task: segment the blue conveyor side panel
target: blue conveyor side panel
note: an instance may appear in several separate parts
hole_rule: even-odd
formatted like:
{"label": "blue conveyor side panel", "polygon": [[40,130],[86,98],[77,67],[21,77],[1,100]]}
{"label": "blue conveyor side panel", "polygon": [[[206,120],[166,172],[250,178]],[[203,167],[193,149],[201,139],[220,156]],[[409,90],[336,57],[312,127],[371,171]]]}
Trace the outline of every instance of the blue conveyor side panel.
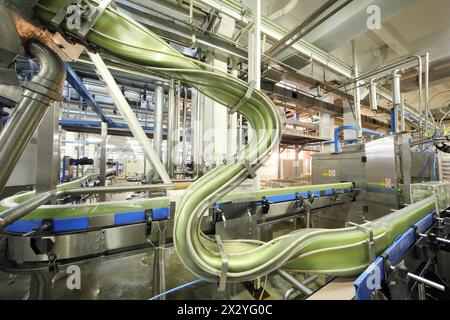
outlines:
{"label": "blue conveyor side panel", "polygon": [[158,220],[162,220],[169,219],[170,215],[170,209],[168,208],[154,208],[156,209],[152,209],[152,220],[156,221]]}
{"label": "blue conveyor side panel", "polygon": [[88,217],[78,217],[76,218],[71,218],[53,219],[53,232],[57,233],[73,231],[83,231],[88,229],[89,227],[89,221]]}
{"label": "blue conveyor side panel", "polygon": [[18,220],[5,228],[4,231],[9,232],[25,233],[30,232],[34,229],[38,229],[42,226],[43,220]]}
{"label": "blue conveyor side panel", "polygon": [[[384,267],[384,261],[383,257],[379,257],[354,281],[355,293],[355,300],[369,300],[369,298],[374,289],[381,284],[384,279],[385,272]],[[389,261],[395,264],[399,262],[416,240],[415,229],[410,227],[405,233],[398,237],[390,247],[384,251],[384,255],[388,257]],[[434,223],[435,212],[433,212],[415,224],[418,232],[422,233],[429,229]]]}
{"label": "blue conveyor side panel", "polygon": [[114,217],[114,223],[117,225],[129,224],[143,222],[145,221],[145,211],[141,210],[143,211],[128,212],[124,213],[116,213]]}

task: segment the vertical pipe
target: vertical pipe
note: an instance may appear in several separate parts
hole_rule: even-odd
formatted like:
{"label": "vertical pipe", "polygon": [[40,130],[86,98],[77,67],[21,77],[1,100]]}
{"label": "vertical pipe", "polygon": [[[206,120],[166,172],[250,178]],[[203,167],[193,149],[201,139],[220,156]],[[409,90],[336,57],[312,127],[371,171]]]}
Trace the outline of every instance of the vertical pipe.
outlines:
{"label": "vertical pipe", "polygon": [[204,117],[205,99],[205,95],[202,93],[200,91],[198,96],[199,102],[199,108],[198,113],[199,111],[198,133],[198,147],[199,169],[199,173],[203,174],[205,170],[204,169]]}
{"label": "vertical pipe", "polygon": [[427,132],[428,128],[428,123],[429,103],[429,54],[427,51],[425,58],[425,132]]}
{"label": "vertical pipe", "polygon": [[174,131],[175,135],[174,140],[175,138],[175,151],[174,149],[175,157],[176,161],[175,162],[176,167],[179,168],[181,164],[181,158],[180,137],[180,124],[181,110],[180,106],[181,98],[181,85],[178,81],[177,84],[176,89],[177,91],[175,105],[175,126]]}
{"label": "vertical pipe", "polygon": [[397,132],[396,117],[395,107],[394,106],[391,110],[391,115],[390,113],[391,119],[391,131],[392,133],[396,133]]}
{"label": "vertical pipe", "polygon": [[8,179],[31,137],[41,121],[46,112],[48,107],[59,95],[63,88],[65,76],[65,69],[62,61],[54,52],[42,44],[36,43],[32,43],[29,47],[31,55],[39,59],[40,66],[40,70],[38,74],[32,78],[31,83],[38,86],[41,90],[32,89],[31,87],[23,89],[23,96],[10,119],[0,133],[0,162],[1,166],[0,175],[0,192],[2,192]]}
{"label": "vertical pipe", "polygon": [[[362,136],[361,110],[361,98],[360,89],[359,87],[360,83],[358,80],[355,84],[354,95],[354,109],[356,120],[355,118],[356,124],[356,128],[357,138],[361,138]],[[353,62],[354,63],[353,74],[354,78],[358,78],[359,74],[357,58],[356,53],[356,49],[355,40],[352,40],[352,44]]]}
{"label": "vertical pipe", "polygon": [[196,89],[192,88],[191,91],[191,112],[190,123],[191,131],[190,129],[191,136],[190,143],[191,147],[192,157],[193,168],[195,172],[198,172],[198,165],[199,161],[198,156],[198,137],[199,131],[198,133],[199,111],[199,94]]}
{"label": "vertical pipe", "polygon": [[172,79],[169,84],[168,101],[168,112],[167,116],[168,120],[167,125],[167,161],[166,166],[169,176],[173,178],[173,163],[174,143],[176,135],[174,131],[175,127],[175,114],[176,116],[175,108],[175,104],[176,100],[175,95],[175,89],[174,80]]}
{"label": "vertical pipe", "polygon": [[241,114],[238,114],[239,119],[239,123],[238,140],[238,152],[241,152],[243,147],[243,118]]}
{"label": "vertical pipe", "polygon": [[254,34],[255,48],[254,56],[255,60],[254,65],[254,75],[255,75],[254,79],[256,82],[255,88],[260,90],[261,86],[261,30],[261,0],[256,0],[255,24],[255,30]]}
{"label": "vertical pipe", "polygon": [[100,165],[100,186],[105,186],[106,178],[106,154],[107,142],[108,126],[107,122],[102,122],[101,125],[101,134]]}
{"label": "vertical pipe", "polygon": [[[101,186],[105,186],[106,184],[106,168],[107,158],[106,160],[107,152],[107,142],[108,128],[108,124],[109,123],[101,121],[101,137],[100,158],[100,181],[99,185]],[[100,194],[99,197],[100,202],[104,202],[106,199],[106,194]]]}
{"label": "vertical pipe", "polygon": [[377,84],[374,79],[371,79],[370,81],[369,90],[370,108],[371,111],[377,111],[378,107],[377,90]]}
{"label": "vertical pipe", "polygon": [[278,149],[278,170],[277,179],[280,180],[281,180],[282,176],[281,167],[281,151],[282,153],[281,148],[279,144]]}
{"label": "vertical pipe", "polygon": [[157,82],[155,89],[155,105],[154,124],[153,147],[157,156],[158,156],[159,160],[162,160],[162,126],[163,118],[164,96],[164,91],[162,82]]}
{"label": "vertical pipe", "polygon": [[392,83],[393,105],[393,109],[395,120],[393,125],[391,124],[394,130],[393,132],[396,132],[403,131],[404,128],[399,128],[399,123],[398,119],[399,111],[401,107],[402,101],[400,82],[401,78],[400,71],[396,69],[393,73],[392,79]]}
{"label": "vertical pipe", "polygon": [[405,110],[406,101],[407,100],[403,99],[403,94],[401,100],[402,101],[401,108],[401,130],[402,132],[406,132],[406,127]]}
{"label": "vertical pipe", "polygon": [[423,89],[423,73],[422,69],[423,69],[422,59],[420,56],[416,56],[416,57],[418,60],[418,65],[419,71],[418,69],[419,74],[418,78],[419,86],[419,113],[419,126],[418,130],[421,135],[422,131],[422,109]]}
{"label": "vertical pipe", "polygon": [[185,167],[186,165],[188,151],[187,136],[187,106],[188,92],[188,88],[185,84],[184,89],[183,110],[183,119],[182,123],[183,133],[183,153],[181,166],[186,169]]}

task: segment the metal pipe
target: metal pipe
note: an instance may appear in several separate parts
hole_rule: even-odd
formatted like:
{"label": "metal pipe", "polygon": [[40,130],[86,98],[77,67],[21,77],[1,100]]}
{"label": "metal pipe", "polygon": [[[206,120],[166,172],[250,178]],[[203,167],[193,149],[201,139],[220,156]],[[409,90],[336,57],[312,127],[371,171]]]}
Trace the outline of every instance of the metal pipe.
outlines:
{"label": "metal pipe", "polygon": [[419,133],[421,133],[422,127],[421,121],[422,117],[422,109],[423,89],[423,78],[422,71],[423,73],[422,58],[419,56],[413,56],[418,60],[418,64],[419,70],[418,69],[419,75],[418,74],[419,90],[419,102],[418,106],[419,110]]}
{"label": "metal pipe", "polygon": [[261,86],[261,56],[262,52],[261,47],[261,33],[262,35],[261,28],[261,0],[256,0],[255,20],[254,39],[254,48],[253,57],[254,61],[253,68],[254,68],[253,73],[254,77],[252,80],[256,81],[255,89],[260,90]]}
{"label": "metal pipe", "polygon": [[358,77],[341,84],[339,86],[335,87],[331,90],[327,90],[322,94],[326,94],[334,90],[346,87],[357,82],[372,78],[381,73],[386,72],[386,73],[395,68],[396,68],[413,61],[411,60],[416,60],[418,56],[410,56],[400,60],[387,65],[381,68],[373,70],[359,76]]}
{"label": "metal pipe", "polygon": [[[162,82],[157,82],[155,89],[155,105],[154,124],[153,147],[157,156],[159,160],[162,160],[162,133],[163,129],[162,124],[163,119],[164,95],[163,85]],[[158,178],[157,174],[154,178]]]}
{"label": "metal pipe", "polygon": [[73,195],[98,194],[121,193],[140,191],[163,190],[172,189],[174,185],[168,184],[150,184],[146,185],[127,186],[113,187],[96,187],[82,188],[68,189],[63,191],[64,195]]}
{"label": "metal pipe", "polygon": [[401,98],[400,79],[401,79],[400,70],[398,70],[398,69],[393,72],[392,83],[393,105],[400,105],[401,103]]}
{"label": "metal pipe", "polygon": [[[361,138],[362,137],[362,133],[361,108],[361,94],[359,86],[359,82],[356,82],[355,88],[354,91],[354,113],[356,124],[356,134],[357,138]],[[352,40],[351,45],[352,43],[353,65],[354,63],[353,74],[355,78],[357,78],[359,73],[358,67],[358,63],[356,53],[356,47],[355,40]]]}
{"label": "metal pipe", "polygon": [[[401,79],[400,70],[396,69],[393,73],[392,80],[392,85],[393,105],[393,109],[395,121],[395,127],[394,132],[398,132],[399,130],[398,121],[399,109],[401,106],[402,99],[401,95],[400,80]],[[402,127],[400,131],[404,131]]]}
{"label": "metal pipe", "polygon": [[49,201],[54,197],[63,193],[63,191],[50,191],[43,193],[39,194],[32,198],[16,206],[6,210],[0,213],[0,230],[1,230],[14,222],[18,220],[33,210],[40,206],[45,204]]}
{"label": "metal pipe", "polygon": [[279,275],[293,286],[293,287],[309,296],[310,295],[314,292],[305,285],[300,282],[294,277],[288,273],[282,270],[278,270]]}
{"label": "metal pipe", "polygon": [[427,52],[425,56],[425,118],[425,132],[427,131],[428,127],[428,122],[429,102],[429,53]]}
{"label": "metal pipe", "polygon": [[377,84],[375,81],[375,79],[371,79],[370,81],[369,90],[370,110],[373,111],[377,111],[378,107],[377,90]]}
{"label": "metal pipe", "polygon": [[195,180],[199,177],[200,167],[203,163],[202,159],[203,159],[202,151],[203,147],[201,141],[202,143],[202,135],[203,131],[202,126],[203,123],[202,118],[202,113],[203,109],[201,105],[200,105],[202,97],[204,97],[198,90],[193,89],[191,93],[191,142],[193,166],[195,174],[191,181]]}
{"label": "metal pipe", "polygon": [[0,192],[4,190],[5,185],[21,155],[45,114],[50,104],[54,101],[59,99],[63,87],[66,74],[63,62],[52,50],[40,43],[34,42],[29,45],[29,51],[31,55],[39,60],[40,70],[38,74],[32,78],[31,82],[23,91],[23,96],[19,104],[16,108],[12,116],[0,134],[0,162],[2,167],[0,171]]}
{"label": "metal pipe", "polygon": [[265,52],[266,57],[263,58],[263,61],[265,61],[269,58],[274,56],[278,54],[286,48],[286,44],[289,40],[291,46],[296,41],[290,41],[295,35],[302,31],[311,23],[317,18],[321,15],[333,5],[339,1],[335,0],[329,0],[323,5],[315,11],[304,21],[299,25],[289,32],[273,45],[270,49]]}
{"label": "metal pipe", "polygon": [[[296,291],[299,291],[295,288],[291,288],[285,292],[283,299],[285,300],[289,300],[290,296]],[[319,276],[315,275],[308,278],[301,282],[302,284],[306,286],[310,283],[311,283],[317,279],[318,277]]]}
{"label": "metal pipe", "polygon": [[407,277],[414,280],[427,285],[436,289],[444,292],[446,287],[435,282],[431,281],[427,279],[416,275],[408,272],[407,275]]}
{"label": "metal pipe", "polygon": [[175,138],[174,136],[175,142],[174,140],[175,147],[174,151],[176,160],[174,165],[178,168],[181,164],[181,158],[180,137],[180,124],[181,110],[180,106],[181,96],[181,85],[178,81],[177,84],[177,90],[175,106],[175,123],[174,130]]}
{"label": "metal pipe", "polygon": [[169,85],[168,99],[167,130],[167,161],[166,165],[167,171],[170,177],[173,178],[173,160],[175,140],[175,122],[176,112],[175,107],[176,109],[175,102],[176,104],[175,89],[174,80],[172,79]]}
{"label": "metal pipe", "polygon": [[[339,135],[341,131],[346,130],[356,130],[356,126],[352,125],[346,125],[348,126],[343,126],[337,127],[334,131],[334,141],[333,141],[335,149],[335,153],[339,153],[340,152],[340,148],[339,144],[340,142]],[[384,135],[385,133],[377,131],[372,130],[370,129],[362,128],[362,132],[374,135]]]}
{"label": "metal pipe", "polygon": [[182,123],[183,131],[183,146],[182,167],[185,168],[186,166],[187,156],[188,152],[187,135],[187,102],[188,96],[187,92],[188,90],[187,86],[184,86],[184,90],[183,109],[183,119]]}

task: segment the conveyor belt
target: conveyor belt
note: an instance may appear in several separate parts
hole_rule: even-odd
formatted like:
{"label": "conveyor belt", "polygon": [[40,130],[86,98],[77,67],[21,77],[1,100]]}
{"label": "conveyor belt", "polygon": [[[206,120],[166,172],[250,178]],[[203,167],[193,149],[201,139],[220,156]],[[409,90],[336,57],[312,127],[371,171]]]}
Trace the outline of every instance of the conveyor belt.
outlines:
{"label": "conveyor belt", "polygon": [[[190,187],[177,207],[174,235],[174,240],[178,254],[187,268],[200,277],[213,282],[224,276],[221,256],[216,241],[200,232],[201,219],[210,206],[221,199],[234,188],[244,181],[268,159],[271,151],[279,144],[281,133],[281,122],[272,100],[257,90],[251,91],[248,99],[248,85],[228,74],[217,71],[210,66],[183,56],[147,28],[113,9],[108,7],[81,41],[131,63],[142,65],[147,71],[157,73],[161,76],[180,80],[197,89],[221,104],[239,112],[247,119],[255,134],[249,145],[237,159],[220,166],[206,174]],[[356,274],[365,268],[369,261],[365,244],[369,236],[363,231],[353,227],[335,230],[311,229],[297,231],[265,243],[258,243],[246,240],[236,240],[224,242],[224,248],[228,258],[228,268],[226,275],[228,281],[247,281],[262,276],[278,268],[299,271],[321,272],[335,274]],[[376,251],[379,254],[391,244],[395,238],[434,209],[434,199],[428,199],[364,225],[373,229]],[[64,9],[65,0],[40,0],[35,10],[39,18],[49,25],[57,13]],[[69,31],[63,20],[60,27]]]}

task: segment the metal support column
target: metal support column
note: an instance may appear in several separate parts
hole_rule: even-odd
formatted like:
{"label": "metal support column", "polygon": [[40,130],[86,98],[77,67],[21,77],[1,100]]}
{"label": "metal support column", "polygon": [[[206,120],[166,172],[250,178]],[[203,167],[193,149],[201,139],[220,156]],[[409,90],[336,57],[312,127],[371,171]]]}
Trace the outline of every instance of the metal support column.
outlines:
{"label": "metal support column", "polygon": [[57,189],[59,169],[60,164],[58,155],[59,149],[59,123],[60,103],[53,103],[53,105],[48,108],[46,113],[38,128],[37,157],[36,188],[36,192],[39,193]]}
{"label": "metal support column", "polygon": [[[164,106],[164,90],[162,82],[157,82],[155,89],[155,104],[154,117],[154,121],[153,128],[154,126],[153,139],[153,148],[159,160],[163,163],[162,154],[163,130],[163,114],[164,114],[163,110]],[[153,171],[153,179],[155,180],[159,178],[159,175],[157,171]]]}
{"label": "metal support column", "polygon": [[[106,182],[106,164],[107,160],[106,158],[107,146],[108,124],[109,123],[103,122],[101,124],[101,139],[100,160],[100,186],[105,186]],[[105,195],[101,195],[100,198],[101,201],[105,201]]]}
{"label": "metal support column", "polygon": [[202,167],[203,163],[203,145],[202,141],[203,135],[203,111],[204,107],[203,103],[204,99],[204,95],[193,88],[191,95],[191,134],[192,156],[195,173],[199,173]]}
{"label": "metal support column", "polygon": [[100,55],[92,53],[88,51],[88,53],[95,66],[97,72],[104,84],[122,116],[126,121],[134,137],[139,141],[144,153],[148,158],[159,175],[165,184],[171,184],[172,182],[159,158],[149,142],[145,132],[138,121],[132,110],[114,79],[108,69]]}
{"label": "metal support column", "polygon": [[176,138],[175,126],[176,118],[175,120],[176,112],[176,101],[174,80],[171,80],[169,85],[168,98],[168,105],[167,136],[167,156],[166,169],[170,177],[173,178],[173,173],[174,169],[173,166],[174,160],[173,162],[174,153],[175,147],[174,149]]}
{"label": "metal support column", "polygon": [[162,129],[163,117],[164,97],[164,93],[163,86],[162,82],[157,82],[155,89],[155,105],[154,124],[153,147],[157,156],[159,160],[162,160]]}
{"label": "metal support column", "polygon": [[[158,246],[155,250],[154,258],[153,275],[153,295],[155,296],[162,293],[166,291],[165,272],[165,252],[166,230],[166,225],[164,221],[156,222],[158,225]],[[158,299],[161,300],[165,300],[165,296],[163,296]]]}

